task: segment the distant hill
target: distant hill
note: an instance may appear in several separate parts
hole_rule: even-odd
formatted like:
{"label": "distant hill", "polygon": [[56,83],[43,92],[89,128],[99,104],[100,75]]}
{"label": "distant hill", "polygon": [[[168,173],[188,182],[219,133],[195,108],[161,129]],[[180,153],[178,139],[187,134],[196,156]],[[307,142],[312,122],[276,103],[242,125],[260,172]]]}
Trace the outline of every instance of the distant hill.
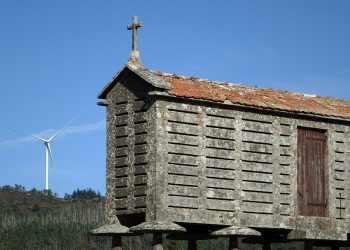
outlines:
{"label": "distant hill", "polygon": [[[7,186],[0,187],[0,213],[10,212],[14,212],[19,213],[23,215],[38,214],[38,212],[46,211],[51,209],[55,209],[71,207],[79,207],[83,209],[100,207],[103,203],[103,197],[98,193],[89,189],[80,190],[74,191],[72,195],[65,194],[65,198],[61,198],[57,197],[57,194],[53,194],[50,190],[48,191],[42,191],[34,189],[27,191],[21,186],[17,185],[13,187],[7,185]],[[91,196],[86,195],[87,193]]]}
{"label": "distant hill", "polygon": [[75,191],[75,199],[72,198],[73,195],[67,195],[66,198],[60,198],[50,192],[34,190],[26,191],[22,186],[16,185],[15,187],[7,186],[0,187],[0,249],[104,249],[110,249],[110,243],[108,238],[93,237],[88,234],[90,230],[100,225],[104,224],[104,217],[103,213],[104,201],[103,197],[97,195],[93,198],[87,196],[83,199],[78,199],[76,193],[84,194],[89,193],[91,197],[91,189]]}

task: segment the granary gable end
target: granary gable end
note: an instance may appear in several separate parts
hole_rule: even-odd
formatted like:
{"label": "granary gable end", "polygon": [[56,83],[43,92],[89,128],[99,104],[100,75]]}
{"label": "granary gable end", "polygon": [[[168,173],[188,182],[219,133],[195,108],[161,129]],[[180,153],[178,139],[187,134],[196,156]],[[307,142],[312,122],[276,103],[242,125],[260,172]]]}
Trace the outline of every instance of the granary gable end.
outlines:
{"label": "granary gable end", "polygon": [[105,99],[107,98],[107,94],[112,90],[115,85],[119,83],[119,82],[127,72],[131,73],[132,72],[137,76],[152,86],[156,89],[159,89],[166,90],[170,89],[170,86],[159,77],[153,74],[149,71],[139,67],[131,65],[126,64],[112,79],[103,89],[98,95],[97,97],[100,99]]}
{"label": "granary gable end", "polygon": [[[127,63],[98,96],[107,108],[107,190],[106,213],[110,227],[106,226],[110,235],[122,235],[138,233],[154,233],[154,245],[161,245],[160,233],[169,233],[168,238],[194,240],[228,236],[235,243],[238,237],[259,236],[250,242],[326,241],[336,246],[347,244],[347,235],[350,231],[350,172],[349,168],[350,156],[350,104],[344,100],[252,87],[240,84],[220,83],[205,79],[173,75],[145,69],[141,63],[138,51],[133,50]],[[134,20],[133,33],[140,26]],[[119,230],[117,225],[124,226]]]}

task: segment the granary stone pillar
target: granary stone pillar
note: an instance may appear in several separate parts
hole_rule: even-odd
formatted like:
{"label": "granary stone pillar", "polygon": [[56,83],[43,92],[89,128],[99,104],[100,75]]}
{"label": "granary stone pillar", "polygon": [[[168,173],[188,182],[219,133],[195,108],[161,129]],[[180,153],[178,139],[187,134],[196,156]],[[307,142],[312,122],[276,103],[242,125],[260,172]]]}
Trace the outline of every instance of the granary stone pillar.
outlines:
{"label": "granary stone pillar", "polygon": [[255,230],[248,228],[241,228],[236,226],[232,226],[216,231],[212,232],[211,235],[221,237],[229,237],[229,250],[239,250],[239,246],[238,239],[240,237],[248,237],[261,236],[261,233]]}
{"label": "granary stone pillar", "polygon": [[153,233],[153,239],[152,246],[152,250],[163,250],[163,240],[162,233]]}
{"label": "granary stone pillar", "polygon": [[163,241],[162,234],[187,232],[186,231],[186,229],[172,222],[168,221],[148,221],[135,226],[130,228],[130,231],[134,233],[149,234],[153,234],[153,243],[152,250],[163,250]]}
{"label": "granary stone pillar", "polygon": [[304,244],[304,250],[312,250],[313,248],[313,242],[311,241],[305,241]]}
{"label": "granary stone pillar", "polygon": [[197,241],[200,240],[204,240],[215,239],[219,238],[217,236],[213,236],[209,234],[203,233],[180,233],[176,234],[169,234],[167,237],[167,239],[174,240],[187,241],[188,245],[188,250],[197,250]]}
{"label": "granary stone pillar", "polygon": [[271,245],[274,243],[287,243],[291,242],[290,240],[286,239],[283,233],[279,234],[277,233],[273,234],[269,233],[265,234],[263,232],[262,236],[258,237],[251,237],[243,239],[242,242],[248,244],[258,244],[262,245],[262,249],[264,250],[266,249],[267,250],[271,249]]}
{"label": "granary stone pillar", "polygon": [[269,243],[263,243],[263,248],[261,249],[266,250],[271,250],[271,244]]}
{"label": "granary stone pillar", "polygon": [[188,250],[197,250],[197,241],[195,239],[192,239],[188,240]]}
{"label": "granary stone pillar", "polygon": [[122,250],[122,243],[121,236],[119,235],[114,235],[112,239],[112,248],[110,249],[115,250]]}
{"label": "granary stone pillar", "polygon": [[239,240],[237,236],[230,236],[229,239],[229,245],[228,250],[239,250]]}
{"label": "granary stone pillar", "polygon": [[197,250],[197,242],[198,240],[202,240],[217,239],[218,237],[219,236],[214,236],[207,233],[193,233],[189,232],[191,233],[185,233],[171,234],[167,235],[167,239],[174,240],[187,241],[188,243],[188,250]]}

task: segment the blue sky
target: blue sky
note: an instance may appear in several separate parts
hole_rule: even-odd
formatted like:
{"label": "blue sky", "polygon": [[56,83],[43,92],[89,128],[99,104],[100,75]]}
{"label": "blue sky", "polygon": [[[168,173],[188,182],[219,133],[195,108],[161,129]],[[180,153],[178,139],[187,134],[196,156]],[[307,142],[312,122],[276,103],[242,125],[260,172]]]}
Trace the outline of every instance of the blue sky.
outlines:
{"label": "blue sky", "polygon": [[[144,25],[139,31],[139,48],[143,63],[147,68],[182,75],[189,75],[221,81],[245,83],[251,85],[337,97],[350,100],[350,35],[348,27],[350,23],[350,2],[346,0],[291,0],[287,1],[273,0],[161,1],[64,0],[56,1],[32,0],[1,0],[0,5],[0,84],[1,88],[0,111],[0,124],[35,134],[48,137],[73,117],[80,113],[78,118],[60,135],[52,143],[55,166],[50,169],[50,188],[61,195],[74,189],[90,187],[105,193],[105,109],[96,105],[98,93],[127,60],[131,45],[131,34],[125,27],[131,23],[131,15],[137,15]],[[18,183],[29,189],[33,188],[44,189],[44,147],[42,143],[0,127],[0,185]]]}

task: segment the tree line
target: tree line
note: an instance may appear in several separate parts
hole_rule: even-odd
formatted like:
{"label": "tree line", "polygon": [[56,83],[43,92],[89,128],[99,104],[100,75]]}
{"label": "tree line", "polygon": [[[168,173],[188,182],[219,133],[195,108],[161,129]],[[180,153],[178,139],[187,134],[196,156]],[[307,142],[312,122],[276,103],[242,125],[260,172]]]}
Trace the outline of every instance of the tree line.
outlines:
{"label": "tree line", "polygon": [[[99,199],[99,200],[103,199],[103,197],[99,191],[96,191],[90,188],[80,189],[78,188],[72,192],[72,194],[65,193],[64,195],[64,199],[69,201],[76,200],[80,200]],[[24,186],[17,184],[13,185],[15,186],[8,185],[0,186],[0,190],[8,191],[27,192],[34,195],[45,197],[54,198],[58,198],[58,194],[53,192],[51,189],[45,190],[39,190],[35,188],[29,189],[31,190],[26,190]]]}

